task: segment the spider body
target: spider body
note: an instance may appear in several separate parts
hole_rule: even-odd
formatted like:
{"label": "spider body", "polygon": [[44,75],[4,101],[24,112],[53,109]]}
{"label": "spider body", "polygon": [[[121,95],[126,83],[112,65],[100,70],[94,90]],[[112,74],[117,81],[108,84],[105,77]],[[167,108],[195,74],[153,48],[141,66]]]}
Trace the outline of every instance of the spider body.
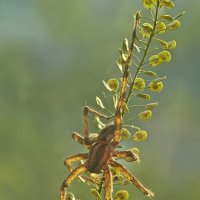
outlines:
{"label": "spider body", "polygon": [[110,158],[111,158],[114,151],[114,145],[111,141],[113,137],[114,129],[114,125],[110,125],[102,129],[102,130],[99,134],[97,141],[92,147],[89,153],[88,159],[86,165],[88,171],[92,173],[100,173],[101,169],[105,166]]}

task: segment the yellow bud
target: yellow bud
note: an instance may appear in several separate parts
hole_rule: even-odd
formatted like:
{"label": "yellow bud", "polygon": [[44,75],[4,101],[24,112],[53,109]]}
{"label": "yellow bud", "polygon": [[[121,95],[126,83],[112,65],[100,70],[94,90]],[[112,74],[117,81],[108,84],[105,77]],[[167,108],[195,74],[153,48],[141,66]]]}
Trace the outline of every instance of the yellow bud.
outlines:
{"label": "yellow bud", "polygon": [[160,65],[162,62],[161,58],[159,57],[161,56],[155,55],[154,55],[149,58],[149,62],[150,66],[154,67]]}
{"label": "yellow bud", "polygon": [[165,32],[166,28],[166,26],[164,22],[158,22],[156,25],[155,31],[157,31],[155,32],[161,34]]}
{"label": "yellow bud", "polygon": [[129,193],[125,190],[120,190],[116,192],[114,196],[114,200],[128,200],[129,197]]}
{"label": "yellow bud", "polygon": [[152,111],[151,110],[147,110],[145,111],[144,111],[138,114],[138,119],[143,120],[149,120],[152,116]]}
{"label": "yellow bud", "polygon": [[145,83],[144,79],[140,78],[136,78],[134,82],[133,89],[136,90],[143,90],[145,87]]}
{"label": "yellow bud", "polygon": [[114,78],[109,80],[108,79],[107,83],[111,90],[113,90],[115,93],[117,91],[119,87],[119,83],[117,79]]}
{"label": "yellow bud", "polygon": [[144,8],[150,9],[154,8],[156,4],[156,0],[142,0],[142,5],[143,3]]}
{"label": "yellow bud", "polygon": [[170,52],[166,51],[163,51],[159,53],[158,56],[160,57],[161,61],[162,62],[166,62],[166,63],[170,62],[171,58],[171,56]]}
{"label": "yellow bud", "polygon": [[176,46],[176,41],[174,40],[172,41],[167,42],[168,48],[169,49],[174,49]]}
{"label": "yellow bud", "polygon": [[138,142],[146,140],[147,136],[147,132],[144,130],[138,130],[140,131],[136,131],[133,137],[133,141],[134,140]]}
{"label": "yellow bud", "polygon": [[143,23],[145,24],[142,24],[141,32],[144,38],[149,38],[151,35],[153,31],[153,29],[152,25],[148,23]]}
{"label": "yellow bud", "polygon": [[160,81],[156,82],[155,81],[151,81],[148,86],[149,89],[154,92],[158,92],[162,91],[163,85],[164,84]]}
{"label": "yellow bud", "polygon": [[127,130],[128,129],[122,128],[121,133],[120,135],[122,140],[125,140],[130,138],[131,137],[131,133]]}
{"label": "yellow bud", "polygon": [[174,20],[173,22],[168,25],[168,28],[172,30],[174,30],[180,27],[180,21],[178,20]]}

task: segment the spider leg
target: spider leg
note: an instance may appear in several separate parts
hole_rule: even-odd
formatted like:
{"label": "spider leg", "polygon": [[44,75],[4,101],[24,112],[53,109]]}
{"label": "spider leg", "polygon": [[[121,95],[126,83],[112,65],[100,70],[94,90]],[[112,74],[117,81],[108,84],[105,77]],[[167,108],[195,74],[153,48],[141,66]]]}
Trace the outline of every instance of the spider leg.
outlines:
{"label": "spider leg", "polygon": [[[67,167],[70,172],[72,172],[74,169],[71,164],[74,162],[87,159],[88,157],[88,153],[79,153],[81,154],[77,154],[69,157],[64,160],[64,165]],[[81,175],[77,177],[81,180],[81,181],[85,183],[86,182],[92,184],[96,183],[90,178],[89,178]]]}
{"label": "spider leg", "polygon": [[84,106],[83,112],[84,114],[84,127],[83,134],[86,146],[87,145],[91,144],[91,142],[89,136],[88,120],[89,112],[92,114],[97,116],[101,118],[108,119],[108,120],[114,118],[114,115],[110,116],[107,116],[96,111],[87,106]]}
{"label": "spider leg", "polygon": [[71,165],[72,163],[80,160],[84,160],[88,158],[88,153],[79,153],[81,154],[77,154],[69,157],[64,160],[64,164],[69,170],[71,173],[73,170],[73,169]]}
{"label": "spider leg", "polygon": [[103,170],[105,183],[105,200],[112,200],[112,190],[113,192],[112,183],[112,176],[108,165],[106,165]]}
{"label": "spider leg", "polygon": [[126,177],[129,181],[130,182],[134,184],[140,191],[144,193],[144,195],[148,196],[149,197],[153,197],[154,195],[151,191],[143,186],[129,171],[120,164],[112,160],[111,161],[110,159],[109,164],[117,170]]}
{"label": "spider leg", "polygon": [[75,132],[73,132],[72,135],[72,137],[75,141],[83,146],[88,149],[92,146],[90,145],[86,145],[84,140],[83,136],[82,136],[79,134]]}
{"label": "spider leg", "polygon": [[133,161],[139,162],[140,161],[138,156],[136,154],[129,150],[125,151],[116,151],[113,153],[113,157],[120,158],[121,159],[125,159],[125,160],[130,162]]}
{"label": "spider leg", "polygon": [[65,200],[65,189],[70,185],[72,181],[82,173],[86,171],[87,169],[86,170],[86,166],[87,165],[83,164],[81,165],[72,171],[72,173],[66,178],[62,184],[60,191],[60,200]]}

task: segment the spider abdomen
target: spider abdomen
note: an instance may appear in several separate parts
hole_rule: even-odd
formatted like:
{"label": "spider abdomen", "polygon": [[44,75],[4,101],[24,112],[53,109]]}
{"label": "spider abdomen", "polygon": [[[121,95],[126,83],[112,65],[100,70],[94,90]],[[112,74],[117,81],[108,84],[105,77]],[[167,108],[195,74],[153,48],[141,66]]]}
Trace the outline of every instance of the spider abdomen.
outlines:
{"label": "spider abdomen", "polygon": [[91,148],[88,158],[87,163],[87,170],[91,173],[99,173],[101,170],[105,165],[110,158],[113,152],[114,148],[112,143],[97,142],[97,143],[93,144],[95,145]]}

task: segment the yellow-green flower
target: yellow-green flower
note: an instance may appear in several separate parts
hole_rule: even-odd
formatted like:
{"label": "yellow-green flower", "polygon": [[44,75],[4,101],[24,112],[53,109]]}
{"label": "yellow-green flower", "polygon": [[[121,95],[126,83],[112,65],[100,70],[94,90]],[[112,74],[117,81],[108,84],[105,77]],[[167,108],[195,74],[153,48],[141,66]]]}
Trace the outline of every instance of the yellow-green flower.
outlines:
{"label": "yellow-green flower", "polygon": [[174,49],[176,46],[176,41],[175,40],[167,42],[168,49]]}
{"label": "yellow-green flower", "polygon": [[161,81],[155,82],[156,81],[151,81],[148,86],[149,89],[154,92],[158,92],[162,91],[163,87],[163,83]]}
{"label": "yellow-green flower", "polygon": [[113,78],[114,79],[110,79],[107,81],[107,85],[111,88],[110,89],[116,92],[117,91],[119,87],[119,83],[117,79]]}
{"label": "yellow-green flower", "polygon": [[134,140],[138,142],[146,140],[147,136],[147,132],[144,130],[140,130],[136,131],[133,137],[133,141]]}
{"label": "yellow-green flower", "polygon": [[173,22],[168,25],[168,28],[172,30],[174,30],[180,27],[180,21],[178,20],[174,20]]}
{"label": "yellow-green flower", "polygon": [[145,83],[144,79],[140,78],[136,78],[134,82],[133,89],[136,90],[143,90],[145,87]]}
{"label": "yellow-green flower", "polygon": [[142,0],[142,3],[145,8],[150,9],[154,8],[156,4],[156,0]]}
{"label": "yellow-green flower", "polygon": [[151,110],[147,110],[145,111],[144,111],[138,114],[138,119],[143,120],[149,120],[152,116],[152,111]]}
{"label": "yellow-green flower", "polygon": [[114,200],[128,200],[129,197],[129,193],[125,190],[120,190],[116,192],[114,196]]}
{"label": "yellow-green flower", "polygon": [[166,26],[164,22],[158,22],[156,25],[155,31],[157,32],[155,33],[161,34],[165,32],[166,28]]}
{"label": "yellow-green flower", "polygon": [[144,38],[149,38],[151,35],[153,31],[153,29],[152,25],[148,23],[143,23],[145,24],[142,24],[141,32]]}
{"label": "yellow-green flower", "polygon": [[154,55],[149,58],[149,62],[150,66],[154,67],[160,65],[162,62],[161,58],[159,57],[161,56],[155,55]]}
{"label": "yellow-green flower", "polygon": [[160,57],[161,61],[162,62],[166,62],[167,63],[171,60],[171,56],[170,52],[166,51],[163,51],[159,53],[158,56]]}

